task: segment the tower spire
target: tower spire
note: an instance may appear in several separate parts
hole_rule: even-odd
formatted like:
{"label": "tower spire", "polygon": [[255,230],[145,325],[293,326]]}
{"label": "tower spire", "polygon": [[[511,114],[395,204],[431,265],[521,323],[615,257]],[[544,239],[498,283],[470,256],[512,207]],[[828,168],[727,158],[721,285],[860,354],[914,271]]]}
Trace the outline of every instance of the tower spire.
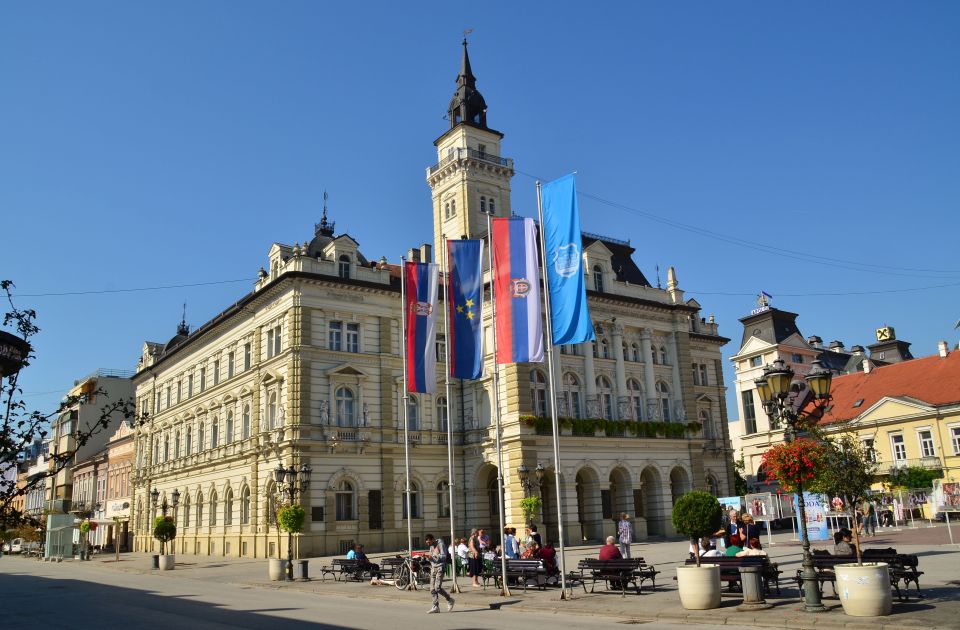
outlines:
{"label": "tower spire", "polygon": [[320,223],[315,224],[315,235],[321,235],[331,237],[333,236],[335,228],[335,222],[328,221],[327,212],[328,193],[324,189],[323,196],[323,204],[322,217]]}
{"label": "tower spire", "polygon": [[186,322],[186,309],[187,305],[184,301],[181,321],[178,325],[177,330],[177,335],[189,335],[189,327]]}
{"label": "tower spire", "polygon": [[448,115],[451,129],[460,124],[467,124],[482,129],[487,129],[486,116],[487,107],[483,97],[476,88],[476,78],[473,74],[468,52],[468,45],[466,33],[462,42],[463,50],[460,72],[456,78],[457,88],[448,108]]}

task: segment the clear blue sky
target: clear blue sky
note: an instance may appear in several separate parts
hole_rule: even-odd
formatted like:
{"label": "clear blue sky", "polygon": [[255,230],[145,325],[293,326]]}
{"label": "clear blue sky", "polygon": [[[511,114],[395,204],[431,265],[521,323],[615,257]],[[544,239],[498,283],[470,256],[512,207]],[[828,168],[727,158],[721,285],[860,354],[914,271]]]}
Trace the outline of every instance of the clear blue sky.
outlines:
{"label": "clear blue sky", "polygon": [[[172,337],[185,300],[190,324],[197,327],[248,291],[250,282],[148,292],[36,297],[31,294],[118,289],[253,278],[272,243],[308,240],[328,189],[332,218],[359,241],[367,257],[397,259],[409,246],[431,238],[430,196],[423,169],[436,160],[432,141],[446,129],[445,113],[459,65],[461,32],[470,27],[473,69],[489,106],[488,123],[506,134],[503,152],[517,161],[512,203],[519,214],[535,213],[534,180],[528,174],[550,179],[576,169],[580,191],[629,207],[629,211],[582,197],[583,228],[633,241],[638,264],[650,279],[674,264],[682,287],[718,318],[732,354],[758,289],[772,293],[777,307],[801,312],[801,331],[850,344],[871,342],[874,327],[890,324],[924,356],[944,337],[956,344],[960,266],[956,255],[960,188],[960,4],[954,2],[664,3],[442,3],[196,2],[133,3],[119,2],[8,2],[0,6],[0,205],[3,229],[0,276],[17,281],[20,306],[39,310],[38,358],[22,380],[29,406],[49,411],[75,379],[98,367],[133,368],[143,341]],[[786,256],[729,241],[742,238],[799,253]],[[650,215],[701,227],[722,239],[651,219]],[[914,292],[850,294],[948,284],[953,286]],[[848,261],[817,264],[810,255]]]}

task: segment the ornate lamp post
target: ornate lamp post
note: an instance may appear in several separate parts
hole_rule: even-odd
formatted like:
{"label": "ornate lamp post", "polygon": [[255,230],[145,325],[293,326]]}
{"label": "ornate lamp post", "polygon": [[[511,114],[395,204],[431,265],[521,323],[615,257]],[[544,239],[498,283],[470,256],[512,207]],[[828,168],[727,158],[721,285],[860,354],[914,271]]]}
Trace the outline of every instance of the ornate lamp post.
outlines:
{"label": "ornate lamp post", "polygon": [[[177,506],[178,506],[181,494],[179,492],[175,487],[171,495],[172,500],[172,504],[168,503],[165,495],[163,502],[160,506],[162,516],[166,517],[168,510],[172,507],[174,511],[174,524],[176,525]],[[158,506],[160,492],[155,486],[150,494],[151,502],[155,512]],[[165,553],[165,549],[161,549],[161,554]]]}
{"label": "ornate lamp post", "polygon": [[[768,417],[775,423],[785,423],[784,440],[790,443],[803,428],[806,420],[826,406],[830,399],[831,373],[823,368],[818,360],[813,361],[811,371],[805,378],[810,391],[805,396],[798,396],[800,388],[793,387],[794,371],[779,358],[764,370],[763,376],[754,382]],[[797,487],[803,554],[801,577],[803,584],[804,612],[822,612],[827,610],[822,603],[821,594],[810,550],[802,482],[798,482]],[[815,405],[811,411],[803,411],[810,397]]]}
{"label": "ornate lamp post", "polygon": [[[526,465],[522,463],[517,469],[517,473],[524,491],[525,496],[530,495],[535,485],[530,479],[530,471]],[[542,486],[542,482],[546,471],[542,464],[538,463],[535,469],[536,480],[536,486],[538,489]]]}
{"label": "ornate lamp post", "polygon": [[[291,506],[295,503],[297,496],[308,491],[312,468],[304,462],[298,469],[292,465],[285,469],[281,462],[274,471],[278,492],[281,496],[287,499]],[[288,560],[286,581],[293,581],[293,533],[288,531]]]}

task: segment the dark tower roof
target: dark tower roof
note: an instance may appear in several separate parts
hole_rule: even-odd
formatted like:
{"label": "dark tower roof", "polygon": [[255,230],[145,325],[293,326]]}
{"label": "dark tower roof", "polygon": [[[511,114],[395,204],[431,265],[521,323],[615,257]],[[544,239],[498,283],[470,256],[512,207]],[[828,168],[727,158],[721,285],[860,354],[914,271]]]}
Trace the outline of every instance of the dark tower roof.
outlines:
{"label": "dark tower roof", "polygon": [[457,78],[457,88],[449,105],[448,114],[451,129],[462,123],[483,129],[487,129],[486,116],[487,107],[484,98],[476,88],[476,79],[472,72],[467,49],[467,40],[463,39],[463,53],[460,72]]}

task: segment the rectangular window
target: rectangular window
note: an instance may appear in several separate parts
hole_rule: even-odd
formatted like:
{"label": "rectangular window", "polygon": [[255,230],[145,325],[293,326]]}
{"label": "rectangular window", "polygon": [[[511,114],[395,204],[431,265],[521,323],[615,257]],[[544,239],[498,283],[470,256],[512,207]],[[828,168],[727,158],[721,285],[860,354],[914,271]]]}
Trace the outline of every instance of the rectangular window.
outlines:
{"label": "rectangular window", "polygon": [[699,364],[700,380],[700,385],[705,386],[709,385],[708,381],[707,364]]}
{"label": "rectangular window", "polygon": [[698,365],[696,364],[692,364],[693,377],[694,385],[700,385]]}
{"label": "rectangular window", "polygon": [[337,321],[331,321],[329,324],[329,340],[328,349],[335,351],[342,351],[342,323]]}
{"label": "rectangular window", "polygon": [[353,323],[349,323],[346,327],[346,352],[359,353],[359,324]]}
{"label": "rectangular window", "polygon": [[273,345],[274,329],[268,329],[266,335],[266,358],[268,359],[273,357]]}
{"label": "rectangular window", "polygon": [[905,444],[903,434],[896,434],[891,436],[891,442],[894,461],[895,465],[901,466],[905,465],[907,457]]}
{"label": "rectangular window", "polygon": [[931,431],[927,430],[918,431],[918,435],[920,444],[921,456],[925,458],[931,458],[936,456],[935,452],[934,443],[932,436]]}
{"label": "rectangular window", "polygon": [[758,367],[763,364],[763,360],[762,356],[756,356],[749,359],[749,363],[750,367]]}
{"label": "rectangular window", "polygon": [[370,490],[368,493],[369,519],[369,530],[379,530],[383,529],[382,509],[382,490]]}
{"label": "rectangular window", "polygon": [[166,391],[166,406],[168,409],[171,405],[172,399],[172,390],[171,386],[167,386]]}
{"label": "rectangular window", "polygon": [[[437,333],[436,338],[436,359],[438,362],[445,361],[446,348],[445,335]],[[563,349],[567,346],[560,346],[561,350],[561,354],[564,354]]]}
{"label": "rectangular window", "polygon": [[868,438],[863,440],[863,446],[869,461],[876,463],[877,461],[877,457],[876,452],[874,446],[874,438]]}
{"label": "rectangular window", "polygon": [[182,381],[178,380],[177,383],[177,395],[176,399],[178,404],[181,402],[182,398]]}
{"label": "rectangular window", "polygon": [[753,390],[742,391],[741,401],[742,400],[743,413],[745,424],[745,430],[746,434],[753,434],[757,432],[756,416],[755,412]]}
{"label": "rectangular window", "polygon": [[792,362],[798,364],[800,364],[804,363],[804,357],[800,354],[796,353],[792,353]]}
{"label": "rectangular window", "polygon": [[311,522],[323,522],[324,518],[324,506],[313,506],[311,509]]}
{"label": "rectangular window", "polygon": [[251,366],[251,345],[248,341],[248,343],[244,344],[244,371],[249,370]]}
{"label": "rectangular window", "polygon": [[220,378],[220,361],[215,359],[213,370],[213,377],[214,385],[218,385]]}
{"label": "rectangular window", "polygon": [[228,367],[227,372],[228,370],[227,379],[234,377],[234,367],[235,369],[234,360],[234,353],[229,351],[228,356]]}
{"label": "rectangular window", "polygon": [[960,455],[960,427],[951,427],[951,435],[953,451],[954,455]]}
{"label": "rectangular window", "polygon": [[274,330],[273,348],[273,352],[274,356],[278,355],[281,351],[281,345],[282,340],[281,327],[277,326]]}
{"label": "rectangular window", "polygon": [[193,374],[187,376],[187,397],[189,398],[193,396]]}

